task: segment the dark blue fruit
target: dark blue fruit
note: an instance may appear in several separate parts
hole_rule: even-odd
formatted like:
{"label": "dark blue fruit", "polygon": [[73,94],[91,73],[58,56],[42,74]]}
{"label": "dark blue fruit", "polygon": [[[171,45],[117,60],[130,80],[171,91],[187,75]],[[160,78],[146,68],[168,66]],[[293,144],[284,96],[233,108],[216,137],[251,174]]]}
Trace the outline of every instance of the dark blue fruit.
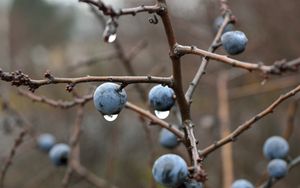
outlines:
{"label": "dark blue fruit", "polygon": [[167,129],[163,128],[160,132],[160,134],[159,141],[162,146],[166,148],[171,149],[175,148],[179,143],[175,134],[174,134]]}
{"label": "dark blue fruit", "polygon": [[224,33],[221,38],[221,40],[223,47],[228,54],[235,55],[241,53],[245,50],[248,40],[246,36],[243,32],[239,31],[230,31],[225,33]]}
{"label": "dark blue fruit", "polygon": [[188,173],[188,168],[186,163],[180,156],[173,154],[165,154],[157,159],[154,164],[152,169],[152,173],[155,180],[157,182],[165,186],[173,187],[177,186],[181,184],[187,179],[189,172]]}
{"label": "dark blue fruit", "polygon": [[127,95],[124,89],[120,90],[120,85],[113,83],[108,83],[110,82],[106,83],[101,84],[103,85],[98,86],[94,93],[94,97],[93,98],[96,109],[104,115],[111,115],[118,114],[122,109],[127,101]]}
{"label": "dark blue fruit", "polygon": [[289,145],[285,139],[279,136],[273,136],[269,138],[265,141],[265,142],[263,146],[263,153],[266,158],[270,160],[273,159],[281,159],[286,157],[289,151]]}
{"label": "dark blue fruit", "polygon": [[288,167],[286,161],[285,161],[281,159],[274,159],[270,161],[267,168],[268,174],[272,177],[276,178],[280,178],[284,177],[287,173],[288,171]]}
{"label": "dark blue fruit", "polygon": [[39,148],[43,151],[47,152],[52,148],[56,141],[55,142],[55,138],[52,134],[44,133],[46,134],[42,134],[38,136],[37,140],[37,144]]}
{"label": "dark blue fruit", "polygon": [[231,188],[254,188],[253,184],[247,180],[243,179],[239,179],[235,181],[233,182],[235,183],[233,183]]}
{"label": "dark blue fruit", "polygon": [[49,155],[50,159],[55,166],[63,166],[67,164],[69,156],[70,151],[70,147],[66,144],[61,143],[53,146],[49,153]]}
{"label": "dark blue fruit", "polygon": [[[214,21],[213,28],[215,33],[217,33],[219,29],[223,23],[224,19],[222,16],[217,17]],[[225,33],[229,31],[232,31],[234,29],[234,25],[231,23],[230,23],[226,25],[223,31],[223,33]]]}
{"label": "dark blue fruit", "polygon": [[155,85],[150,91],[148,95],[148,97],[150,104],[153,108],[154,109],[158,111],[169,111],[174,104],[175,103],[174,94],[175,96],[173,89],[168,87],[169,86]]}
{"label": "dark blue fruit", "polygon": [[203,184],[200,182],[198,182],[194,180],[189,180],[185,182],[184,181],[183,188],[203,188]]}

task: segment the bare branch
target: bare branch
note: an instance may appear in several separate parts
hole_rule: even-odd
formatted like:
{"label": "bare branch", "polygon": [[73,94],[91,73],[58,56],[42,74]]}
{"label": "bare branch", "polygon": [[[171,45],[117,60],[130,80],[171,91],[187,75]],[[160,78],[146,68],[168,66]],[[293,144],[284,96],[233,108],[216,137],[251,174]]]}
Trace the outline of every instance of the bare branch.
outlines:
{"label": "bare branch", "polygon": [[240,135],[250,128],[256,122],[269,114],[271,114],[278,105],[287,99],[293,96],[300,91],[300,85],[297,86],[297,87],[281,96],[278,98],[269,106],[261,112],[256,115],[247,121],[236,128],[232,133],[218,141],[211,145],[200,151],[200,155],[204,157],[205,157],[212,152],[226,144],[232,142],[236,140],[239,135]]}
{"label": "bare branch", "polygon": [[96,82],[116,82],[126,84],[126,85],[136,83],[158,83],[168,85],[172,87],[172,77],[166,77],[144,76],[89,76],[74,78],[65,78],[55,77],[48,72],[44,74],[46,79],[40,80],[36,80],[32,79],[27,75],[21,72],[22,71],[17,71],[9,73],[10,72],[3,72],[0,68],[0,76],[1,80],[12,83],[12,85],[19,86],[27,86],[32,91],[33,91],[44,85],[63,83],[69,84],[66,90],[71,91],[75,85],[79,83]]}
{"label": "bare branch", "polygon": [[175,50],[178,54],[182,55],[189,54],[193,54],[212,59],[223,63],[228,64],[234,67],[237,67],[245,69],[249,71],[259,71],[264,73],[265,74],[270,74],[279,75],[285,72],[292,72],[296,70],[299,67],[300,63],[300,58],[298,58],[292,61],[293,63],[282,61],[269,66],[261,63],[255,64],[257,63],[253,63],[245,62],[230,58],[224,55],[221,55],[213,53],[200,49],[195,46],[187,46],[179,45],[180,44],[176,45]]}

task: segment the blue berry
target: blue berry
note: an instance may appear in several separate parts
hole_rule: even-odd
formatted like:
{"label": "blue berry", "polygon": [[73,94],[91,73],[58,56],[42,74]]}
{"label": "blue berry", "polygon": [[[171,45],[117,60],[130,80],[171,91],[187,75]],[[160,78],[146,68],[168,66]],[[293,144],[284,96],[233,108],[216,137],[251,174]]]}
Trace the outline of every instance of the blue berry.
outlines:
{"label": "blue berry", "polygon": [[93,98],[96,109],[104,115],[111,115],[118,114],[122,109],[127,101],[127,95],[124,89],[120,90],[120,86],[118,84],[112,83],[105,83],[99,86],[98,86],[94,93],[94,97]]}
{"label": "blue berry", "polygon": [[169,86],[155,85],[150,91],[148,95],[149,100],[150,104],[155,110],[160,111],[167,111],[171,109],[175,102],[174,95],[175,95],[173,89],[168,87]]}
{"label": "blue berry", "polygon": [[235,181],[234,182],[231,187],[232,188],[254,188],[254,187],[251,182],[247,181],[249,180],[241,179],[239,179]]}
{"label": "blue berry", "polygon": [[179,143],[177,139],[177,136],[171,132],[167,129],[163,128],[160,132],[160,137],[159,141],[162,146],[166,148],[171,149],[175,148]]}
{"label": "blue berry", "polygon": [[267,168],[268,174],[272,177],[276,178],[280,178],[284,177],[287,173],[288,171],[288,167],[286,161],[285,161],[281,159],[274,159],[270,161]]}
{"label": "blue berry", "polygon": [[[213,28],[215,33],[218,32],[219,29],[223,23],[224,19],[222,16],[217,17],[214,21]],[[223,31],[223,33],[225,33],[229,31],[232,31],[234,29],[234,25],[231,23],[230,23],[226,25]]]}
{"label": "blue berry", "polygon": [[270,159],[274,159],[285,158],[286,157],[289,151],[289,146],[286,140],[283,138],[279,136],[273,136],[269,138],[265,141],[263,148],[263,153],[266,158],[272,160]]}
{"label": "blue berry", "polygon": [[185,182],[184,181],[183,188],[203,188],[203,184],[200,182],[198,182],[194,180],[189,180]]}
{"label": "blue berry", "polygon": [[49,155],[50,159],[55,166],[63,166],[67,164],[70,151],[70,147],[66,144],[61,143],[53,146],[49,153]]}
{"label": "blue berry", "polygon": [[224,33],[221,37],[221,41],[224,48],[226,52],[232,55],[235,55],[241,53],[245,50],[248,40],[246,36],[243,32],[239,31],[231,31]]}
{"label": "blue berry", "polygon": [[185,161],[179,156],[174,154],[165,154],[157,159],[154,164],[152,169],[152,173],[155,180],[157,182],[165,186],[175,187],[181,184],[185,181],[189,174],[187,165]]}
{"label": "blue berry", "polygon": [[54,136],[52,134],[44,133],[46,134],[41,134],[37,139],[37,144],[39,148],[43,151],[47,152],[52,148],[56,141]]}

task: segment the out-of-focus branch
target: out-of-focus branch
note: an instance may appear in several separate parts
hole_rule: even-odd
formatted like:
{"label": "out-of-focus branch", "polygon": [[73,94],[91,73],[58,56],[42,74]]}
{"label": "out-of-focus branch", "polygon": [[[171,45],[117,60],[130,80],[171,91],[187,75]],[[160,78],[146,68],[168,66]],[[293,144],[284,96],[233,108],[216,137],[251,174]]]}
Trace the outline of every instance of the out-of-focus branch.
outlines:
{"label": "out-of-focus branch", "polygon": [[234,100],[253,95],[264,94],[262,93],[270,92],[274,91],[279,90],[290,87],[295,86],[298,84],[299,77],[298,75],[294,75],[292,76],[291,76],[270,80],[265,84],[264,83],[264,87],[261,86],[261,83],[253,83],[237,87],[233,88],[230,89],[230,93],[229,94],[230,100]]}
{"label": "out-of-focus branch", "polygon": [[[229,106],[228,87],[228,71],[224,71],[219,74],[217,82],[218,104],[219,104],[218,111],[219,120],[220,128],[220,133],[222,139],[230,134],[230,110]],[[223,178],[223,188],[227,188],[232,186],[231,185],[234,179],[233,163],[232,148],[232,144],[228,144],[221,148],[222,168],[223,174],[222,172]]]}
{"label": "out-of-focus branch", "polygon": [[293,132],[294,128],[295,120],[298,107],[298,103],[299,99],[298,97],[297,99],[293,100],[289,105],[287,112],[287,122],[283,133],[283,137],[287,140],[289,140]]}
{"label": "out-of-focus branch", "polygon": [[5,176],[9,168],[12,163],[13,158],[15,155],[18,148],[23,142],[24,137],[25,137],[29,130],[24,128],[19,134],[17,138],[15,140],[14,144],[6,161],[5,162],[4,166],[2,167],[0,179],[0,187],[3,188],[4,186],[4,182]]}
{"label": "out-of-focus branch", "polygon": [[167,77],[145,76],[89,76],[73,78],[65,78],[55,77],[51,74],[49,72],[45,73],[45,79],[39,80],[32,79],[27,75],[20,71],[11,72],[5,72],[0,69],[0,76],[1,80],[12,83],[12,85],[19,86],[28,86],[31,91],[35,90],[42,86],[52,84],[64,83],[68,84],[67,89],[69,91],[71,91],[75,85],[79,83],[96,82],[116,82],[121,83],[126,85],[136,83],[158,83],[167,85],[172,86],[172,77]]}
{"label": "out-of-focus branch", "polygon": [[226,144],[235,141],[237,138],[239,136],[247,130],[252,127],[253,124],[262,118],[273,112],[276,107],[284,101],[293,96],[300,91],[300,85],[299,85],[292,90],[284,94],[279,97],[269,106],[261,112],[256,115],[247,121],[236,128],[232,133],[211,145],[200,151],[200,155],[204,157],[205,157],[212,152]]}
{"label": "out-of-focus branch", "polygon": [[18,93],[21,95],[26,97],[30,99],[34,102],[39,102],[44,103],[53,107],[65,109],[71,108],[79,105],[83,105],[93,99],[93,95],[92,94],[88,95],[85,95],[79,98],[78,97],[74,97],[74,100],[69,101],[55,100],[42,96],[38,96],[38,95],[31,93],[33,92],[26,91],[22,89],[18,89]]}
{"label": "out-of-focus branch", "polygon": [[[202,61],[192,81],[189,86],[188,90],[186,91],[185,96],[186,100],[191,102],[192,98],[192,96],[199,82],[199,81],[205,73],[206,68],[209,62],[209,58],[206,56],[202,58]],[[226,12],[224,19],[224,20],[215,37],[213,41],[208,49],[208,52],[210,52],[214,53],[216,49],[220,46],[218,44],[222,34],[226,26],[230,21],[230,18],[231,14],[227,13]]]}
{"label": "out-of-focus branch", "polygon": [[[281,178],[274,178],[270,177],[267,181],[262,184],[263,185],[258,186],[258,188],[270,188],[274,185],[279,181],[283,179],[285,177]],[[300,156],[297,157],[291,161],[288,165],[288,171],[290,171],[297,166],[300,165]]]}
{"label": "out-of-focus branch", "polygon": [[92,0],[79,0],[79,2],[83,2],[94,6],[98,8],[99,10],[103,12],[103,14],[109,16],[114,17],[118,17],[124,15],[130,15],[134,16],[138,13],[143,12],[154,13],[159,11],[160,9],[161,8],[157,5],[147,6],[143,5],[136,7],[129,8],[125,8],[118,10],[113,9],[111,6],[108,6],[104,4],[101,0],[96,1]]}
{"label": "out-of-focus branch", "polygon": [[74,160],[76,161],[80,161],[80,150],[79,141],[81,133],[81,129],[84,115],[84,110],[83,105],[85,104],[83,104],[79,106],[77,112],[74,126],[70,139],[69,144],[70,142],[71,151],[70,153],[68,166],[64,177],[62,181],[63,186],[66,188],[67,188],[72,174],[73,172],[72,164]]}
{"label": "out-of-focus branch", "polygon": [[279,75],[285,72],[291,72],[296,71],[300,64],[300,58],[298,58],[289,62],[283,61],[279,61],[269,66],[262,63],[253,63],[245,62],[230,58],[228,56],[216,54],[211,52],[200,49],[195,46],[185,46],[177,44],[174,50],[180,55],[191,54],[193,54],[212,59],[222,63],[228,64],[234,67],[237,67],[245,69],[249,71],[259,71],[264,73],[265,74],[270,74]]}

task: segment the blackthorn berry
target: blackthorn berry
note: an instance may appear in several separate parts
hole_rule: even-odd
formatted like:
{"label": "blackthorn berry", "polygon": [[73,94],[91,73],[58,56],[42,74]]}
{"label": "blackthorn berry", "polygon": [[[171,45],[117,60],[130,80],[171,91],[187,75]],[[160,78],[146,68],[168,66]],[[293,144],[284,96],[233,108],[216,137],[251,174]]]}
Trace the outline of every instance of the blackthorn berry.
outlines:
{"label": "blackthorn berry", "polygon": [[251,182],[247,181],[249,180],[241,179],[237,179],[239,180],[234,181],[231,187],[232,188],[254,188],[254,187]]}
{"label": "blackthorn berry", "polygon": [[195,181],[197,180],[187,180],[189,181],[185,181],[183,184],[183,188],[203,188],[203,184],[200,182]]}
{"label": "blackthorn berry", "polygon": [[272,177],[276,178],[280,178],[284,177],[287,173],[288,171],[288,167],[286,161],[285,161],[281,159],[274,159],[270,161],[267,168],[268,174]]}
{"label": "blackthorn berry", "polygon": [[246,36],[243,32],[239,31],[231,31],[224,33],[221,37],[221,41],[224,48],[226,52],[232,55],[235,55],[241,53],[245,50],[248,40]]}
{"label": "blackthorn berry", "polygon": [[174,93],[173,89],[168,87],[169,86],[155,85],[150,91],[148,95],[148,97],[150,104],[155,110],[160,111],[166,111],[170,110],[173,105],[174,105],[175,101],[174,97]]}
{"label": "blackthorn berry", "polygon": [[111,115],[118,114],[122,109],[127,101],[127,95],[124,89],[120,90],[120,86],[117,84],[107,82],[109,83],[103,83],[102,85],[98,86],[94,93],[94,97],[93,98],[96,109],[104,115]]}
{"label": "blackthorn berry", "polygon": [[[217,17],[214,21],[213,28],[213,29],[216,34],[223,23],[224,19],[222,16]],[[232,31],[234,29],[234,25],[232,23],[228,23],[225,27],[223,31],[223,33],[225,33],[229,31]]]}
{"label": "blackthorn berry", "polygon": [[160,132],[160,137],[159,141],[162,146],[168,148],[168,149],[172,149],[176,147],[179,143],[177,139],[177,136],[171,132],[167,129],[163,128]]}
{"label": "blackthorn berry", "polygon": [[152,173],[155,180],[157,182],[165,186],[175,187],[183,183],[186,179],[188,175],[189,174],[187,165],[185,161],[179,156],[174,154],[165,154],[157,159],[154,164],[152,169]]}
{"label": "blackthorn berry", "polygon": [[37,140],[37,144],[39,148],[43,151],[47,152],[52,148],[56,141],[55,142],[55,138],[52,134],[44,133],[46,134],[42,134],[38,136]]}
{"label": "blackthorn berry", "polygon": [[49,153],[49,156],[52,162],[55,166],[63,166],[67,164],[70,151],[70,147],[66,144],[61,143],[53,146]]}
{"label": "blackthorn berry", "polygon": [[287,155],[289,151],[289,145],[285,139],[279,136],[273,136],[269,138],[265,141],[265,142],[263,146],[263,153],[266,158],[271,160],[272,159],[285,158]]}

